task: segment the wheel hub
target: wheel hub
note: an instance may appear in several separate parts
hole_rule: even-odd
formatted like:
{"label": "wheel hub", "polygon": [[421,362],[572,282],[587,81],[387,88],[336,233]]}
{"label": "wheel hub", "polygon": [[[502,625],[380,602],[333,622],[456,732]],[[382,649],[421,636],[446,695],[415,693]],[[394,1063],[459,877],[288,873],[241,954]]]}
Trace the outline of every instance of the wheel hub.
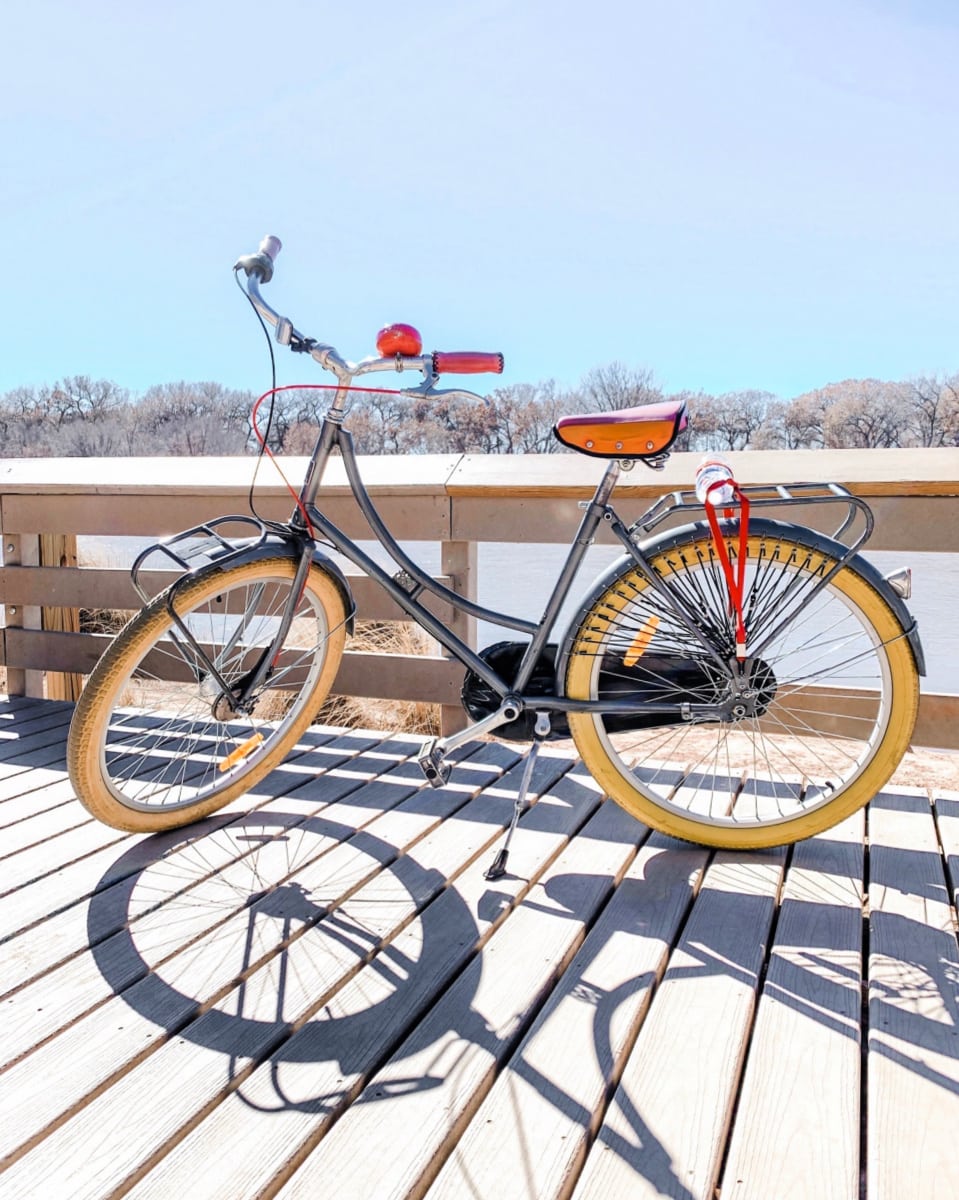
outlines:
{"label": "wheel hub", "polygon": [[732,681],[732,692],[723,715],[723,719],[730,722],[737,722],[750,718],[760,717],[766,712],[776,695],[777,683],[774,673],[768,663],[761,658],[748,661],[744,674],[735,677]]}
{"label": "wheel hub", "polygon": [[240,711],[234,703],[234,699],[229,693],[221,693],[217,698],[213,704],[211,710],[214,719],[221,722],[226,722],[235,719],[240,715]]}

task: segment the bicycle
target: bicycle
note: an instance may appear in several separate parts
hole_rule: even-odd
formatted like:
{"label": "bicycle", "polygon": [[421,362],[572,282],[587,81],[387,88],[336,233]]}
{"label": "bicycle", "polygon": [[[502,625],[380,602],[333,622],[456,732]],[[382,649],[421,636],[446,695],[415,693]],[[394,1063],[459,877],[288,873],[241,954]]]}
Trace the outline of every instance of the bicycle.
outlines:
{"label": "bicycle", "polygon": [[[313,719],[332,686],[356,612],[348,579],[323,547],[332,548],[380,583],[399,606],[466,668],[462,699],[470,721],[462,731],[424,743],[419,760],[428,783],[443,786],[453,752],[469,740],[487,733],[531,743],[510,829],[489,875],[503,874],[510,837],[522,812],[537,751],[548,739],[570,735],[587,769],[611,798],[654,829],[708,846],[749,849],[795,841],[826,829],[865,803],[889,778],[910,743],[924,662],[916,623],[908,609],[909,571],[883,576],[858,553],[874,527],[869,505],[836,483],[738,487],[720,501],[685,491],[668,493],[628,525],[610,503],[619,474],[639,463],[661,468],[687,420],[684,403],[666,402],[616,412],[562,417],[553,431],[567,447],[607,461],[539,622],[490,610],[434,581],[396,543],[364,487],[345,417],[356,379],[379,371],[418,372],[423,381],[401,395],[482,398],[462,389],[436,390],[442,374],[502,372],[502,355],[476,352],[423,354],[416,331],[404,325],[382,330],[378,357],[350,363],[331,346],[303,335],[263,299],[260,288],[271,280],[280,242],[270,236],[234,266],[236,281],[280,345],[307,355],[336,377],[291,518],[282,524],[247,515],[221,517],[147,548],[132,566],[133,581],[144,604],[102,655],[77,704],[68,740],[68,766],[77,796],[93,815],[118,828],[149,833],[197,821],[248,790],[281,761]],[[332,453],[339,452],[358,508],[398,569],[390,575],[323,514],[317,498]],[[605,524],[624,551],[587,591],[575,617],[554,642],[551,633],[594,537]],[[422,603],[425,593],[523,638],[476,651]],[[840,509],[832,536],[755,510],[812,506]],[[181,574],[156,597],[144,587],[143,566],[157,555]]]}

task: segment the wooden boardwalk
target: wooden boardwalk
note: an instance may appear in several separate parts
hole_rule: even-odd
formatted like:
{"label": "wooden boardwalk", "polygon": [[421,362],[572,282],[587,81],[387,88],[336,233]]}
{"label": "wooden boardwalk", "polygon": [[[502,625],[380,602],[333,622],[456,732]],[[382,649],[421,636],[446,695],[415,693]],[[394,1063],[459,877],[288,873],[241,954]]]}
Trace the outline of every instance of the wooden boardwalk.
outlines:
{"label": "wooden boardwalk", "polygon": [[157,837],[125,836],[87,819],[64,778],[63,749],[69,705],[10,698],[0,703],[0,1198],[320,1198],[602,1198],[922,1200],[959,1195],[959,970],[954,902],[959,866],[959,794],[890,790],[841,827],[787,851],[715,854],[652,834],[602,798],[575,758],[544,750],[533,778],[536,798],[514,841],[508,878],[490,884],[482,875],[509,819],[521,762],[513,748],[473,743],[442,790],[420,788],[416,738],[329,729],[311,730],[293,756],[251,794],[205,823]]}

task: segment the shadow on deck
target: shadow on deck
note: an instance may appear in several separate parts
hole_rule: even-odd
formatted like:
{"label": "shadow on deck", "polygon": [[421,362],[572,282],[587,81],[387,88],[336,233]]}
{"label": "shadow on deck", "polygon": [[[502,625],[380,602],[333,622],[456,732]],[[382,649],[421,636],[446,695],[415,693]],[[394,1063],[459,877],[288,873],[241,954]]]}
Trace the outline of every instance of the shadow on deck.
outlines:
{"label": "shadow on deck", "polygon": [[0,1164],[0,1196],[381,1197],[714,1197],[903,1197],[959,1194],[959,1167],[951,1145],[959,1119],[958,975],[954,884],[959,863],[959,793],[892,788],[838,828],[785,851],[716,854],[652,834],[603,798],[572,756],[546,749],[533,775],[537,802],[519,826],[507,877],[491,885],[482,874],[510,816],[521,760],[499,743],[471,744],[443,790],[422,789],[415,757],[420,739],[335,729],[312,729],[290,759],[250,794],[205,822],[164,836],[126,836],[89,820],[72,795],[62,761],[70,705],[14,698],[0,702]]}

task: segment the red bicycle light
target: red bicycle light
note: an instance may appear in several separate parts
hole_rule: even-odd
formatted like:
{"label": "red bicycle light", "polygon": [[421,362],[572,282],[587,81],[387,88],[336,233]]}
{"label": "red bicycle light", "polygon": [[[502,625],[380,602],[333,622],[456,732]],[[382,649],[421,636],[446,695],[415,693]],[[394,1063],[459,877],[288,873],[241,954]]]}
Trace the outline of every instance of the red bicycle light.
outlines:
{"label": "red bicycle light", "polygon": [[391,357],[398,354],[405,356],[415,356],[420,354],[422,350],[422,339],[418,330],[409,324],[401,323],[395,323],[381,329],[377,335],[376,342],[376,348],[381,357]]}

